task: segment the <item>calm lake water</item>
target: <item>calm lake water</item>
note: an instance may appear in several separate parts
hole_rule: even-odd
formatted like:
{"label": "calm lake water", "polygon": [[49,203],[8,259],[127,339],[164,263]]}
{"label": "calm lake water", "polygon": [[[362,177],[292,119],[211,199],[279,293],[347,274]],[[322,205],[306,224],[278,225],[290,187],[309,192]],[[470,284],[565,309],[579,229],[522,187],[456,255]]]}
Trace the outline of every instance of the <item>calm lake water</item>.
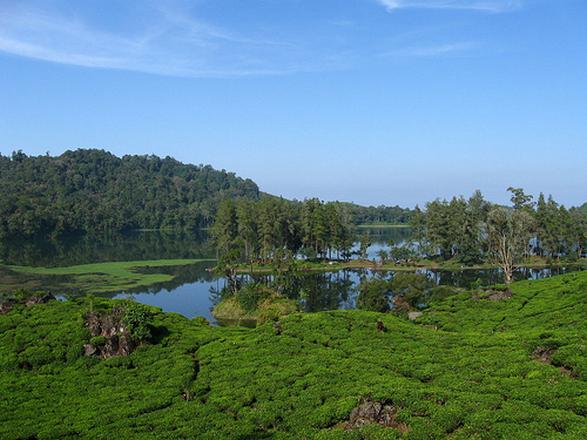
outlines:
{"label": "calm lake water", "polygon": [[[216,254],[206,231],[191,234],[144,231],[103,237],[73,237],[57,241],[25,241],[0,244],[0,259],[6,264],[41,266],[63,266],[99,262],[178,258],[211,258]],[[214,322],[211,311],[224,285],[224,280],[217,278],[207,270],[214,266],[213,261],[186,267],[166,268],[156,270],[175,274],[175,279],[170,282],[130,292],[122,292],[110,296],[120,298],[131,296],[143,303],[159,307],[168,312],[176,312],[189,317],[202,316]],[[282,293],[301,302],[303,309],[309,312],[338,309],[351,309],[355,307],[358,285],[363,278],[380,277],[391,279],[393,272],[375,273],[368,270],[342,270],[335,272],[308,274],[288,278]],[[437,284],[467,287],[478,280],[485,285],[503,281],[498,270],[464,270],[459,271],[420,271],[429,275]],[[372,244],[368,250],[369,258],[376,259],[378,250],[390,248],[390,242],[399,244],[410,238],[410,230],[406,228],[375,228],[360,230],[357,236],[368,235]],[[521,271],[516,274],[516,279],[536,279],[566,272],[564,268]],[[272,281],[270,276],[255,276],[253,280],[263,283]]]}

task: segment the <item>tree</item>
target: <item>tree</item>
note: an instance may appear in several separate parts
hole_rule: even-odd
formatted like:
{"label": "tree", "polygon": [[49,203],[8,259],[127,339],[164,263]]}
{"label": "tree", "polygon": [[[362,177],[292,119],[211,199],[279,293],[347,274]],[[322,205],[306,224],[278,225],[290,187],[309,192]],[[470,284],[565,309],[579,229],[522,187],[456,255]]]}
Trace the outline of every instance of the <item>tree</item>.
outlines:
{"label": "tree", "polygon": [[386,250],[382,249],[380,249],[377,253],[377,254],[380,259],[381,266],[382,265],[384,265],[389,256],[388,252]]}
{"label": "tree", "polygon": [[435,286],[434,282],[427,276],[422,274],[405,272],[395,274],[391,283],[391,288],[395,298],[396,297],[400,298],[411,307],[418,307],[424,300],[429,290]]}
{"label": "tree", "polygon": [[363,235],[359,240],[359,249],[358,253],[360,258],[364,260],[368,259],[368,249],[371,245],[371,241],[368,235]]}
{"label": "tree", "polygon": [[215,222],[212,229],[212,234],[217,244],[218,250],[222,253],[226,253],[230,251],[238,234],[238,230],[236,210],[234,202],[228,198],[220,204]]}
{"label": "tree", "polygon": [[246,259],[250,259],[252,255],[256,254],[255,249],[257,242],[258,233],[257,229],[257,225],[253,203],[247,200],[241,199],[236,203],[236,214],[238,235],[242,240],[244,244],[244,254]]}
{"label": "tree", "polygon": [[450,259],[453,254],[453,250],[454,240],[457,233],[454,229],[454,221],[451,221],[451,211],[449,203],[445,200],[437,200],[428,203],[426,207],[425,224],[427,240],[437,251],[445,259]]}
{"label": "tree", "polygon": [[509,210],[498,206],[489,212],[487,222],[487,228],[490,254],[503,271],[506,285],[510,284],[513,278],[513,273],[528,250],[531,234],[534,227],[534,220],[532,216],[524,210]]}
{"label": "tree", "polygon": [[531,210],[533,206],[533,201],[532,203],[533,196],[525,194],[524,190],[521,188],[510,187],[506,190],[512,194],[511,199],[514,209],[518,210],[522,209]]}
{"label": "tree", "polygon": [[184,164],[168,157],[140,156],[129,155],[119,158],[108,152],[94,149],[82,149],[66,152],[59,156],[27,156],[20,152],[13,153],[12,157],[0,156],[0,236],[54,236],[75,233],[116,232],[133,229],[155,229],[168,228],[195,229],[210,225],[222,200],[243,198],[254,200],[259,199],[259,190],[253,182],[241,179],[225,171],[218,171],[209,166],[199,166]]}
{"label": "tree", "polygon": [[379,312],[385,312],[389,310],[389,296],[391,292],[389,281],[378,279],[374,279],[370,280],[363,280],[359,286],[359,295],[357,299],[357,308],[364,310]]}

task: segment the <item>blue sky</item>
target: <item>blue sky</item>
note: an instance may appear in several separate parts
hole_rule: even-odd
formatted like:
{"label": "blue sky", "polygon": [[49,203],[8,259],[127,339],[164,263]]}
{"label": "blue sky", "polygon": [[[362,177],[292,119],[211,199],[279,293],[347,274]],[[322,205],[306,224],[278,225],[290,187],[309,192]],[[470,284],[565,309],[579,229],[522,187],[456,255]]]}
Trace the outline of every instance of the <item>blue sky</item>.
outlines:
{"label": "blue sky", "polygon": [[30,1],[0,0],[0,153],[7,154],[18,148],[29,154],[59,153],[74,147],[100,147],[116,153],[169,155],[190,163],[208,163],[254,179],[264,191],[288,197],[314,196],[370,204],[413,204],[481,189],[491,201],[506,202],[508,185],[521,186],[534,194],[542,191],[569,205],[587,202],[587,4],[582,0],[221,0],[167,1],[144,0]]}

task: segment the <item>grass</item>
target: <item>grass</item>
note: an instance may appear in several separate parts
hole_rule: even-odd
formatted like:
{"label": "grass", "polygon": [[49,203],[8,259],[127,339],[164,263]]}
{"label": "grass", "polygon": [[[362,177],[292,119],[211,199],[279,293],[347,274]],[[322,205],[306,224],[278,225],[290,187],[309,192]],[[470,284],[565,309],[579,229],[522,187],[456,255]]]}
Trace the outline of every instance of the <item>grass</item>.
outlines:
{"label": "grass", "polygon": [[230,296],[217,303],[212,312],[215,318],[222,324],[252,325],[257,323],[261,323],[294,313],[298,310],[297,302],[293,300],[277,296],[270,297],[263,300],[252,310],[246,310],[235,296]]}
{"label": "grass", "polygon": [[[487,263],[465,266],[461,263],[454,260],[443,261],[437,260],[421,259],[404,264],[398,264],[391,262],[382,263],[370,260],[330,261],[300,261],[298,267],[301,272],[329,272],[347,269],[368,269],[374,271],[414,271],[420,269],[459,271],[464,270],[473,270],[496,269],[500,266],[491,263]],[[584,258],[573,262],[563,261],[558,262],[556,261],[549,262],[545,259],[537,258],[530,258],[521,267],[535,269],[554,267],[582,267],[587,268],[587,259]],[[272,264],[251,263],[241,265],[237,268],[237,272],[242,273],[256,273],[261,274],[268,273],[272,273],[276,270]]]}
{"label": "grass", "polygon": [[[543,280],[512,283],[513,298],[503,301],[488,301],[483,292],[457,292],[442,301],[434,302],[414,323],[391,314],[356,311],[340,311],[290,315],[280,319],[279,329],[270,322],[253,329],[213,327],[175,314],[157,313],[154,318],[155,343],[142,346],[128,357],[102,361],[81,356],[82,346],[88,339],[82,317],[89,304],[80,300],[17,308],[0,318],[0,438],[129,439],[304,439],[479,439],[587,439],[587,272],[578,272]],[[397,422],[407,426],[407,433],[372,425],[346,432],[341,425],[364,396],[396,407]],[[539,362],[532,354],[538,346],[553,349],[552,363]],[[388,331],[377,332],[377,319],[382,322]]]}
{"label": "grass", "polygon": [[3,266],[4,269],[21,276],[47,280],[54,279],[58,285],[67,290],[77,290],[88,293],[101,293],[116,292],[139,287],[144,287],[173,280],[174,276],[164,273],[141,272],[143,269],[191,265],[212,260],[192,259],[170,259],[168,260],[153,260],[99,263],[62,267],[57,267]]}

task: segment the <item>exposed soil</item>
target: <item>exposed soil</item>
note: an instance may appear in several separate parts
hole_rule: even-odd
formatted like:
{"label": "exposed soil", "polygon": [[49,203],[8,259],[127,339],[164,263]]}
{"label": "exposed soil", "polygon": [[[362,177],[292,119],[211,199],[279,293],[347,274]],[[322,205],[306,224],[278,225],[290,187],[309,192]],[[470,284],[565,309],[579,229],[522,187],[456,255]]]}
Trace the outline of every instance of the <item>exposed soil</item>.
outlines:
{"label": "exposed soil", "polygon": [[553,357],[556,352],[556,348],[552,347],[547,348],[545,347],[538,347],[532,352],[532,357],[536,360],[542,363],[558,367],[561,373],[572,378],[578,378],[577,374],[570,369],[564,366],[558,365],[553,362]]}
{"label": "exposed soil", "polygon": [[100,343],[89,343],[84,345],[84,351],[86,356],[97,356],[103,359],[107,359],[116,356],[127,356],[135,349],[137,345],[129,331],[122,322],[124,311],[119,308],[115,308],[111,312],[101,313],[91,312],[86,315],[86,326],[89,330],[92,338],[101,338]]}
{"label": "exposed soil", "polygon": [[498,290],[488,290],[490,291],[485,291],[486,294],[490,294],[486,298],[491,301],[500,301],[507,300],[512,298],[512,292],[509,290],[502,291]]}

